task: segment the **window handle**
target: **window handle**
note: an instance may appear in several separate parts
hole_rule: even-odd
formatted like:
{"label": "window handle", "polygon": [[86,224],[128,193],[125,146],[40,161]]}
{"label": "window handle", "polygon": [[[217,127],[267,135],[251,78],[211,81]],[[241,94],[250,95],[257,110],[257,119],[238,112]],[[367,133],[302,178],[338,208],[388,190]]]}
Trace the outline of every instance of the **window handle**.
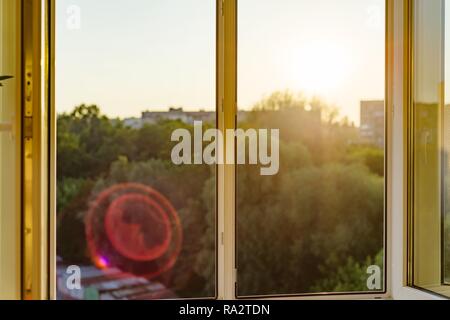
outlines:
{"label": "window handle", "polygon": [[4,86],[3,85],[1,82],[1,81],[8,80],[13,78],[13,76],[0,76],[0,87]]}

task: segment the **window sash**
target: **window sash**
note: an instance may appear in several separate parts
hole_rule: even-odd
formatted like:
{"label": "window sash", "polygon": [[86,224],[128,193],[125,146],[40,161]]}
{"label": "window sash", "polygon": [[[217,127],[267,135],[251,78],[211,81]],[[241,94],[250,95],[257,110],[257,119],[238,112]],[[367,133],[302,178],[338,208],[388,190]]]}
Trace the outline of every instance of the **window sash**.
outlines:
{"label": "window sash", "polygon": [[[237,99],[237,0],[217,0],[217,64],[216,68],[217,84],[217,122],[219,130],[236,129]],[[236,299],[236,271],[235,264],[236,234],[235,229],[236,169],[234,165],[218,165],[217,172],[217,240],[217,295],[217,299]],[[41,0],[48,1],[47,13],[48,41],[45,46],[48,51],[47,62],[49,66],[45,80],[49,86],[49,98],[45,106],[49,115],[50,127],[48,132],[50,167],[48,188],[49,218],[49,250],[48,257],[50,274],[47,280],[51,299],[56,299],[56,225],[55,221],[56,203],[56,120],[54,94],[55,90],[54,75],[54,60],[55,48],[54,44],[55,26],[55,0]],[[388,296],[388,294],[373,293],[375,294],[335,294],[315,296],[314,299],[334,299],[383,298]],[[392,190],[391,166],[390,143],[387,143],[386,190]],[[387,94],[386,103],[387,138],[391,137],[391,103],[389,94]],[[388,55],[395,49],[388,42],[393,33],[393,23],[387,23],[387,40]],[[387,60],[387,93],[391,93],[392,81],[389,83],[389,75],[392,76],[392,59]],[[386,0],[387,22],[391,21],[394,4],[395,0]],[[385,260],[385,282],[390,280],[389,267],[389,259]],[[390,247],[390,235],[386,231],[387,237],[385,247],[387,257],[389,257]],[[312,298],[308,295],[293,295],[285,298],[292,299],[305,299]],[[389,205],[390,193],[386,192],[387,212],[392,211]],[[389,287],[388,281],[384,289],[389,292]]]}

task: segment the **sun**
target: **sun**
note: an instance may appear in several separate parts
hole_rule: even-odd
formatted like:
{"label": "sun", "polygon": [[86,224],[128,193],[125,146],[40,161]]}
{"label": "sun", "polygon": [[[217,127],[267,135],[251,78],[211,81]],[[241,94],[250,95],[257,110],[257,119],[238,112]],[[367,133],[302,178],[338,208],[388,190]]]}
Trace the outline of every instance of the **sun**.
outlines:
{"label": "sun", "polygon": [[346,80],[349,78],[353,68],[352,67],[351,52],[342,45],[337,44],[327,41],[321,41],[308,43],[294,50],[287,67],[292,82],[298,89],[312,94],[325,95],[330,91],[335,91],[346,84]]}

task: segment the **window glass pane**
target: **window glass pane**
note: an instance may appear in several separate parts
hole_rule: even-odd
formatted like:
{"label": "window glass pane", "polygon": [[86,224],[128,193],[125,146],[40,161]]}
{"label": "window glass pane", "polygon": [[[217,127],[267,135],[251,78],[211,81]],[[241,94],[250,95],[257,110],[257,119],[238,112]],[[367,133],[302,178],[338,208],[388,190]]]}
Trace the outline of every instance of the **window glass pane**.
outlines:
{"label": "window glass pane", "polygon": [[[247,155],[246,165],[238,165],[237,214],[237,245],[238,297],[298,294],[357,292],[382,292],[384,288],[384,169],[385,113],[384,98],[385,76],[385,1],[381,0],[264,0],[240,0],[238,11],[238,80],[238,126],[243,129],[257,128],[259,160],[257,166]],[[279,129],[279,140],[274,130],[268,132],[269,139],[264,134],[263,129]],[[261,145],[261,141],[267,141],[268,147]]]}
{"label": "window glass pane", "polygon": [[412,279],[414,285],[428,289],[437,288],[442,285],[441,258],[441,231],[442,211],[446,206],[446,201],[442,201],[445,197],[442,189],[447,182],[445,176],[441,173],[441,168],[446,169],[443,165],[446,161],[445,142],[445,121],[447,117],[444,99],[444,28],[444,2],[440,0],[425,1],[417,0],[414,3],[414,64],[413,103],[411,111],[412,131],[412,151],[413,185],[411,197],[413,229],[411,234],[413,238],[412,246],[413,262],[412,268],[413,272]]}
{"label": "window glass pane", "polygon": [[20,276],[20,268],[17,264],[18,258],[18,248],[14,245],[18,237],[18,212],[17,203],[19,199],[18,192],[18,181],[20,166],[20,161],[17,157],[17,147],[20,143],[15,135],[15,121],[19,104],[18,97],[18,60],[20,56],[17,51],[17,40],[18,36],[17,23],[17,5],[15,0],[0,0],[0,254],[2,258],[0,262],[0,299],[17,299],[19,295],[17,281]]}
{"label": "window glass pane", "polygon": [[450,210],[450,86],[446,82],[450,75],[450,8],[448,0],[416,0],[414,8],[414,90],[414,100],[412,116],[413,125],[412,142],[412,149],[413,187],[410,201],[412,205],[412,252],[411,281],[414,286],[426,289],[443,295],[450,296]]}
{"label": "window glass pane", "polygon": [[[57,287],[59,299],[122,299],[207,298],[216,296],[215,207],[215,167],[206,165],[179,166],[174,164],[171,151],[178,142],[170,141],[175,129],[184,129],[183,133],[193,134],[194,121],[201,121],[204,128],[215,127],[216,8],[215,1],[205,0],[74,0],[57,0],[56,40],[57,176]],[[77,286],[77,274],[81,274],[81,291]]]}

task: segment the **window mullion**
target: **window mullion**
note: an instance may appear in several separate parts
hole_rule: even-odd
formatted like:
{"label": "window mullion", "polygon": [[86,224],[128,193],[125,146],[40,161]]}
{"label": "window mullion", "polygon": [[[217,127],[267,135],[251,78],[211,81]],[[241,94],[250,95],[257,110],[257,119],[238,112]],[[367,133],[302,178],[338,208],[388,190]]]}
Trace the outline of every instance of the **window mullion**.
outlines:
{"label": "window mullion", "polygon": [[[237,67],[237,0],[218,0],[218,19],[219,23],[218,30],[218,92],[217,96],[218,102],[218,117],[219,129],[224,132],[228,129],[234,129],[236,125]],[[235,284],[236,280],[235,261],[235,166],[232,164],[219,165],[218,190],[218,196],[219,230],[218,235],[219,251],[219,264],[218,268],[219,276],[219,299],[235,299]],[[226,133],[225,135],[224,146],[227,146]],[[227,151],[225,147],[225,160]]]}

